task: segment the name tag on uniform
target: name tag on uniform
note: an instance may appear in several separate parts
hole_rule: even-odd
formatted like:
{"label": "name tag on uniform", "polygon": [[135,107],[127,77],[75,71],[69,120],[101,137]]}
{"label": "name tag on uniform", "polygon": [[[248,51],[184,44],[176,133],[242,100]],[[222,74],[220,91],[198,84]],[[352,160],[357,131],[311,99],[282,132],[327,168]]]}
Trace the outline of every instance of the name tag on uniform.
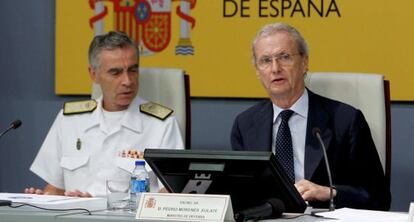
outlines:
{"label": "name tag on uniform", "polygon": [[142,193],[136,215],[136,219],[155,220],[168,220],[191,221],[222,221],[226,220],[234,221],[233,216],[233,212],[230,197],[229,195],[213,195],[191,194],[169,193]]}

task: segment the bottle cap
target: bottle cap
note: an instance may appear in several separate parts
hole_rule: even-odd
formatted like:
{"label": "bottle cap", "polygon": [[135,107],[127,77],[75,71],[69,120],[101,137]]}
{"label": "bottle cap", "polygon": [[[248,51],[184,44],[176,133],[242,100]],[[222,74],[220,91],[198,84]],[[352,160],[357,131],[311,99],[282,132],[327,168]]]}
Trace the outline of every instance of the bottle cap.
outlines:
{"label": "bottle cap", "polygon": [[135,162],[135,166],[145,166],[145,161],[143,160],[136,160]]}

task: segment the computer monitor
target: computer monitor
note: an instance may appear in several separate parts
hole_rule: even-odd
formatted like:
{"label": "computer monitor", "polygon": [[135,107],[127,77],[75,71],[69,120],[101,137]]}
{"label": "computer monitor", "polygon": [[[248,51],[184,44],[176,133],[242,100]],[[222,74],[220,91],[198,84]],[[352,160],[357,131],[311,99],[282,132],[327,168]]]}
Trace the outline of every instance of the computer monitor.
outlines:
{"label": "computer monitor", "polygon": [[285,204],[286,212],[299,213],[303,213],[306,208],[306,204],[294,186],[289,182],[288,178],[283,169],[277,161],[273,153],[269,152],[235,151],[213,150],[178,150],[156,149],[146,149],[144,155],[146,161],[158,177],[169,192],[176,193],[222,194],[230,195],[234,212],[236,213],[245,209],[261,205],[267,200],[271,198],[278,198]]}

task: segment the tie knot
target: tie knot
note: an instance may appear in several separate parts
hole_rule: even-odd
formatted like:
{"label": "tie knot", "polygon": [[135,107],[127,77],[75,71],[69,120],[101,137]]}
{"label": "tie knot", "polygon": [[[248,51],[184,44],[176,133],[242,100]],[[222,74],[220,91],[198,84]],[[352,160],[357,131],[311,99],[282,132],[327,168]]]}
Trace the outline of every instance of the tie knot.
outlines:
{"label": "tie knot", "polygon": [[294,112],[295,111],[289,110],[282,110],[284,111],[280,112],[279,116],[281,117],[282,121],[287,122]]}

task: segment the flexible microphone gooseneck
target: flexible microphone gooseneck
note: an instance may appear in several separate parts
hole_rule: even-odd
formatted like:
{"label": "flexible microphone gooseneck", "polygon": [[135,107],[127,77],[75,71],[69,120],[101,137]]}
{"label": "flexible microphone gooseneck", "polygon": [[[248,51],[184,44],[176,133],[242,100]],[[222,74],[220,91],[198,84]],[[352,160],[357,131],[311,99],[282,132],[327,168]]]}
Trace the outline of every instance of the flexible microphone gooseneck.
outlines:
{"label": "flexible microphone gooseneck", "polygon": [[330,196],[329,211],[331,211],[335,210],[333,194],[333,186],[331,173],[327,155],[325,146],[321,138],[320,132],[321,132],[319,128],[318,127],[314,127],[312,130],[312,134],[317,138],[320,144],[323,151],[325,162],[327,172],[329,181],[330,191]]}
{"label": "flexible microphone gooseneck", "polygon": [[14,121],[13,121],[7,129],[0,134],[0,138],[5,134],[12,129],[16,129],[21,126],[22,122],[20,120],[16,120]]}
{"label": "flexible microphone gooseneck", "polygon": [[[0,138],[5,134],[12,129],[15,129],[21,126],[22,122],[20,120],[16,120],[14,121],[13,121],[7,129],[0,134]],[[5,200],[0,200],[0,206],[11,206],[12,202],[13,201]]]}
{"label": "flexible microphone gooseneck", "polygon": [[265,219],[276,218],[280,217],[285,210],[285,206],[283,202],[280,200],[276,198],[271,198],[266,200],[264,204],[254,207],[246,209],[236,213],[233,218],[238,222],[242,222],[250,220],[258,220]]}

